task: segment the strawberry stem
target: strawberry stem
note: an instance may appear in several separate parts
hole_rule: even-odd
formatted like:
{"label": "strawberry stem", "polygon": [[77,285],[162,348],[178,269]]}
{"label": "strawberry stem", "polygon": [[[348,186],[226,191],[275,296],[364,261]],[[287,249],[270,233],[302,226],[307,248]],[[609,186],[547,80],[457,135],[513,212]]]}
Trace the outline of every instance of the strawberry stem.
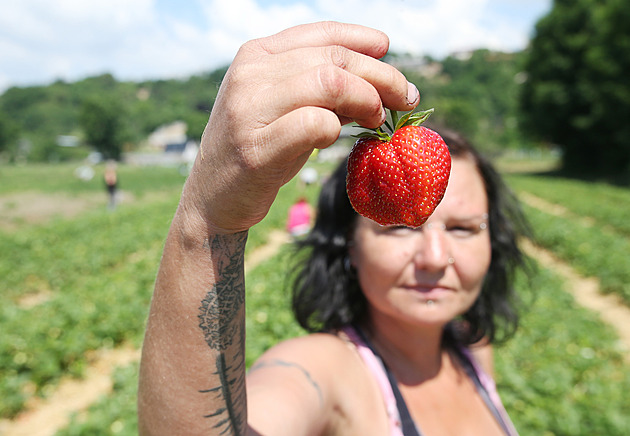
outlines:
{"label": "strawberry stem", "polygon": [[[388,110],[390,111],[390,115],[392,120],[392,124],[393,126],[397,126],[399,120],[398,113],[399,112],[392,110]],[[394,132],[397,128],[395,127],[393,130]],[[389,129],[392,130],[391,128]]]}
{"label": "strawberry stem", "polygon": [[434,112],[434,108],[423,111],[406,113],[401,117],[399,117],[398,112],[393,110],[388,109],[392,123],[390,124],[387,119],[385,121],[383,125],[375,129],[369,129],[353,136],[357,138],[369,137],[378,139],[382,141],[389,141],[394,133],[396,131],[405,126],[418,126],[425,122],[430,116]]}

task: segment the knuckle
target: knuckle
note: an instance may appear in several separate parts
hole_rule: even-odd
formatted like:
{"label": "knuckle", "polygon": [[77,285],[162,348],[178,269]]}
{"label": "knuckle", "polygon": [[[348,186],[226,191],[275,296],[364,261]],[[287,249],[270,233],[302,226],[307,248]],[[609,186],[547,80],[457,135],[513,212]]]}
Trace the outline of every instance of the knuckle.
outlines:
{"label": "knuckle", "polygon": [[300,116],[299,124],[306,137],[308,137],[315,142],[324,142],[336,139],[336,134],[339,134],[330,126],[326,117],[323,117],[321,111],[304,110],[306,111],[301,111]]}
{"label": "knuckle", "polygon": [[336,100],[337,99],[344,94],[348,86],[348,77],[344,70],[332,65],[326,65],[319,67],[318,76],[321,86],[328,97]]}
{"label": "knuckle", "polygon": [[231,86],[238,87],[242,85],[246,84],[250,81],[249,72],[247,66],[242,63],[234,63],[230,68],[227,76],[228,82]]}
{"label": "knuckle", "polygon": [[333,21],[323,21],[319,23],[322,32],[331,40],[336,40],[340,37],[342,37],[345,31],[345,27],[341,23]]}
{"label": "knuckle", "polygon": [[347,68],[348,56],[348,51],[346,48],[339,45],[333,45],[328,48],[329,54],[330,59],[332,64],[333,65],[344,70]]}
{"label": "knuckle", "polygon": [[267,46],[268,42],[267,38],[257,38],[259,39],[254,39],[247,41],[241,45],[237,53],[237,58],[240,54],[240,56],[244,56],[255,55],[261,52],[264,52],[268,50]]}
{"label": "knuckle", "polygon": [[375,118],[380,119],[382,115],[383,111],[382,103],[379,96],[375,94],[375,98],[369,99],[369,102],[366,102],[365,107],[366,113]]}

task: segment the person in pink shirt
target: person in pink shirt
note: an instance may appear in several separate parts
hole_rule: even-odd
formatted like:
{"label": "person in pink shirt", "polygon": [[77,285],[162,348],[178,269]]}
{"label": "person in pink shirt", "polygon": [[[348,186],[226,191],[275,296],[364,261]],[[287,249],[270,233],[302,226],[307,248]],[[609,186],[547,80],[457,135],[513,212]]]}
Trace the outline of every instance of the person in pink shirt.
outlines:
{"label": "person in pink shirt", "polygon": [[313,211],[311,206],[305,197],[301,197],[289,208],[287,223],[287,230],[292,237],[297,237],[305,235],[310,230],[312,221]]}

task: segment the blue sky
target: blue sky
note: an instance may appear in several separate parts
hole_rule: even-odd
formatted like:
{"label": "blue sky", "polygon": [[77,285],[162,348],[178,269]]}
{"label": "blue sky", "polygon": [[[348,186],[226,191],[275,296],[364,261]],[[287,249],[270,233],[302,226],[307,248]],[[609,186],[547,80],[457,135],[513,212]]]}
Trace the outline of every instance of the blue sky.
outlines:
{"label": "blue sky", "polygon": [[0,0],[0,93],[11,86],[46,84],[58,79],[72,81],[96,74],[111,73],[119,80],[135,80],[184,77],[216,68],[229,63],[241,44],[250,39],[269,35],[296,24],[324,20],[351,22],[378,28],[389,34],[392,51],[421,55],[428,54],[439,58],[455,51],[483,48],[510,51],[523,49],[532,34],[536,21],[550,11],[552,0],[53,0]]}

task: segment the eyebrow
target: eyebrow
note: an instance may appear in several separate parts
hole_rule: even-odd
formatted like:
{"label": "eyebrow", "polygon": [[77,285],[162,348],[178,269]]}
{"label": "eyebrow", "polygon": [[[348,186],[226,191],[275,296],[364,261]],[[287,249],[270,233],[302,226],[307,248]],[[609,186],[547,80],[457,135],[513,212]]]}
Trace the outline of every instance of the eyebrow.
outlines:
{"label": "eyebrow", "polygon": [[454,217],[454,219],[465,220],[477,220],[475,219],[485,220],[489,219],[489,214],[487,213],[482,213],[484,214],[472,215],[468,216]]}
{"label": "eyebrow", "polygon": [[450,221],[486,221],[490,218],[488,213],[482,213],[484,214],[468,215],[463,215],[459,216],[457,215],[446,217],[445,216],[444,222],[447,223]]}

